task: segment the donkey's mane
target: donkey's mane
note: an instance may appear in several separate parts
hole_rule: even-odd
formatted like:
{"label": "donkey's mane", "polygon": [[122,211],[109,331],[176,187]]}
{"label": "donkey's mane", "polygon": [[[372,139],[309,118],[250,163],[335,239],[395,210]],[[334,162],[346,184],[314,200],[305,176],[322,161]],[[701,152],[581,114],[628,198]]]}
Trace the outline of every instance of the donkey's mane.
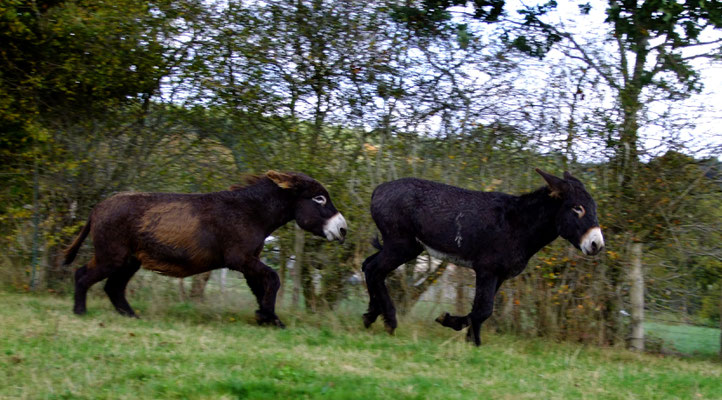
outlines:
{"label": "donkey's mane", "polygon": [[542,186],[535,190],[518,195],[518,198],[524,202],[530,202],[537,203],[546,200],[546,196],[547,197],[559,198],[559,196],[553,193],[548,186]]}
{"label": "donkey's mane", "polygon": [[229,189],[231,191],[235,191],[245,189],[258,183],[265,178],[267,178],[266,174],[246,174],[241,177],[242,183],[238,184],[231,185]]}

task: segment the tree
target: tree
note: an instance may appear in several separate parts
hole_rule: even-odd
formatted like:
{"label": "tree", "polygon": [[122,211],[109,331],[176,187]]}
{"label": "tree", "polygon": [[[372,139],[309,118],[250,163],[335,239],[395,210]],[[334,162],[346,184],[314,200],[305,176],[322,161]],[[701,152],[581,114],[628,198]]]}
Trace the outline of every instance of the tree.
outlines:
{"label": "tree", "polygon": [[[144,136],[151,99],[159,93],[162,79],[184,59],[183,46],[173,41],[186,22],[192,22],[198,11],[195,1],[153,3],[125,0],[111,4],[100,1],[32,1],[14,0],[0,5],[0,35],[3,45],[0,61],[0,129],[4,132],[0,148],[2,186],[17,194],[1,210],[9,213],[27,203],[31,193],[40,200],[32,206],[36,229],[42,224],[48,269],[46,277],[51,285],[67,276],[67,272],[53,267],[60,244],[78,228],[73,215],[83,213],[103,195],[128,183],[122,179],[137,159],[126,152],[130,150],[136,156],[151,150],[149,144],[158,142],[155,135]],[[87,169],[81,166],[95,164],[94,153],[118,156],[113,162]],[[106,146],[112,141],[126,146],[110,152]],[[41,238],[33,239],[35,250]],[[102,171],[104,179],[96,180]]]}
{"label": "tree", "polygon": [[[719,45],[722,41],[713,31],[722,27],[722,4],[667,2],[663,1],[626,2],[611,0],[607,3],[605,24],[606,39],[603,43],[597,38],[575,33],[558,23],[545,22],[552,8],[539,12],[540,8],[526,7],[523,20],[515,23],[526,32],[535,31],[540,35],[552,34],[560,39],[557,47],[570,59],[580,62],[590,74],[598,76],[613,91],[616,103],[607,120],[608,131],[606,144],[611,151],[612,178],[608,189],[612,197],[606,205],[618,211],[605,221],[610,245],[614,245],[616,236],[631,247],[627,254],[634,254],[637,247],[633,243],[647,243],[656,240],[645,216],[651,214],[658,218],[668,209],[648,208],[642,187],[646,181],[640,177],[642,157],[647,156],[640,133],[645,126],[644,113],[657,101],[676,101],[686,98],[702,89],[698,71],[692,64],[693,60],[703,58],[716,59],[721,53]],[[620,269],[612,268],[610,278],[619,289],[624,282]],[[591,17],[592,5],[584,4],[579,7],[583,18]],[[606,307],[611,310],[617,308],[610,304]],[[557,5],[551,2],[546,5]]]}

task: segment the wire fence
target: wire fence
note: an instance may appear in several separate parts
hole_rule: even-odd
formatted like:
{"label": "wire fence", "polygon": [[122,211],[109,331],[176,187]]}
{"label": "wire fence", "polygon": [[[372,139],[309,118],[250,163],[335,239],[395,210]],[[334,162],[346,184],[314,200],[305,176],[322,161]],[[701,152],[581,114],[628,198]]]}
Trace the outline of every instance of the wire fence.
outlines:
{"label": "wire fence", "polygon": [[[720,352],[720,343],[722,332],[718,327],[703,325],[679,314],[656,314],[649,310],[645,316],[645,347],[647,351],[679,356],[697,356],[716,357]],[[244,306],[253,307],[255,300],[240,272],[224,270],[214,270],[205,290],[206,296],[227,306],[233,307]],[[403,318],[407,318],[432,321],[443,312],[455,312],[458,305],[455,289],[446,285],[434,285],[417,301],[413,307]],[[179,290],[179,280],[160,276],[148,271],[141,271],[131,283],[130,289],[138,290],[142,288],[165,289],[166,293],[178,293],[176,298],[179,302],[183,300]],[[337,305],[335,312],[361,315],[365,310],[367,299],[366,291],[362,281],[350,285],[344,300]],[[287,311],[292,309],[292,284],[290,277],[283,287],[284,293],[279,299],[278,309]],[[473,290],[464,290],[462,303],[466,307],[470,307]],[[499,303],[491,323],[504,324]],[[302,293],[300,294],[298,309],[304,308]],[[185,286],[190,285],[190,279],[186,279]],[[171,294],[170,302],[174,300]]]}
{"label": "wire fence", "polygon": [[668,318],[663,318],[652,316],[646,316],[644,324],[646,335],[645,343],[648,350],[667,354],[713,356],[720,353],[721,330],[717,328],[686,322],[682,322]]}

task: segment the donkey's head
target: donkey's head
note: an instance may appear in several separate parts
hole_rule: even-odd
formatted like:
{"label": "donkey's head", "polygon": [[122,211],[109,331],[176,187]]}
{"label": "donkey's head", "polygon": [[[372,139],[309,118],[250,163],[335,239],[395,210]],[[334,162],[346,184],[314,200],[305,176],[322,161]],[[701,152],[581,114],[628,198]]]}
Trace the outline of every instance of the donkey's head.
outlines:
{"label": "donkey's head", "polygon": [[346,221],[342,215],[335,207],[325,187],[312,178],[304,174],[291,172],[285,173],[274,171],[268,171],[265,175],[280,187],[292,191],[296,197],[294,216],[297,223],[301,228],[316,235],[325,237],[330,241],[335,239],[343,243],[348,229]]}
{"label": "donkey's head", "polygon": [[600,252],[604,246],[604,241],[596,213],[596,203],[580,181],[567,172],[564,173],[564,180],[540,170],[536,170],[545,180],[549,187],[551,196],[562,200],[562,205],[556,217],[557,230],[561,236],[567,240],[586,255],[594,255]]}

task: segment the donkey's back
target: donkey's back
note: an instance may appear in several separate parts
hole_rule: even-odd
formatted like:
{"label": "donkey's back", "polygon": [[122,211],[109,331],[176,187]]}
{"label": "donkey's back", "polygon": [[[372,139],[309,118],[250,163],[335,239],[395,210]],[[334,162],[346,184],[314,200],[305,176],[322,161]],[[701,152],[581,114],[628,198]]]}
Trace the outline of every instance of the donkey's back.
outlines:
{"label": "donkey's back", "polygon": [[464,254],[470,252],[472,248],[465,248],[475,243],[485,243],[490,244],[509,223],[508,215],[515,202],[515,196],[497,192],[479,192],[431,181],[415,178],[404,178],[381,184],[373,192],[371,206],[372,217],[384,238],[393,240],[399,236],[412,236],[425,246],[438,247],[445,252],[460,253]]}

